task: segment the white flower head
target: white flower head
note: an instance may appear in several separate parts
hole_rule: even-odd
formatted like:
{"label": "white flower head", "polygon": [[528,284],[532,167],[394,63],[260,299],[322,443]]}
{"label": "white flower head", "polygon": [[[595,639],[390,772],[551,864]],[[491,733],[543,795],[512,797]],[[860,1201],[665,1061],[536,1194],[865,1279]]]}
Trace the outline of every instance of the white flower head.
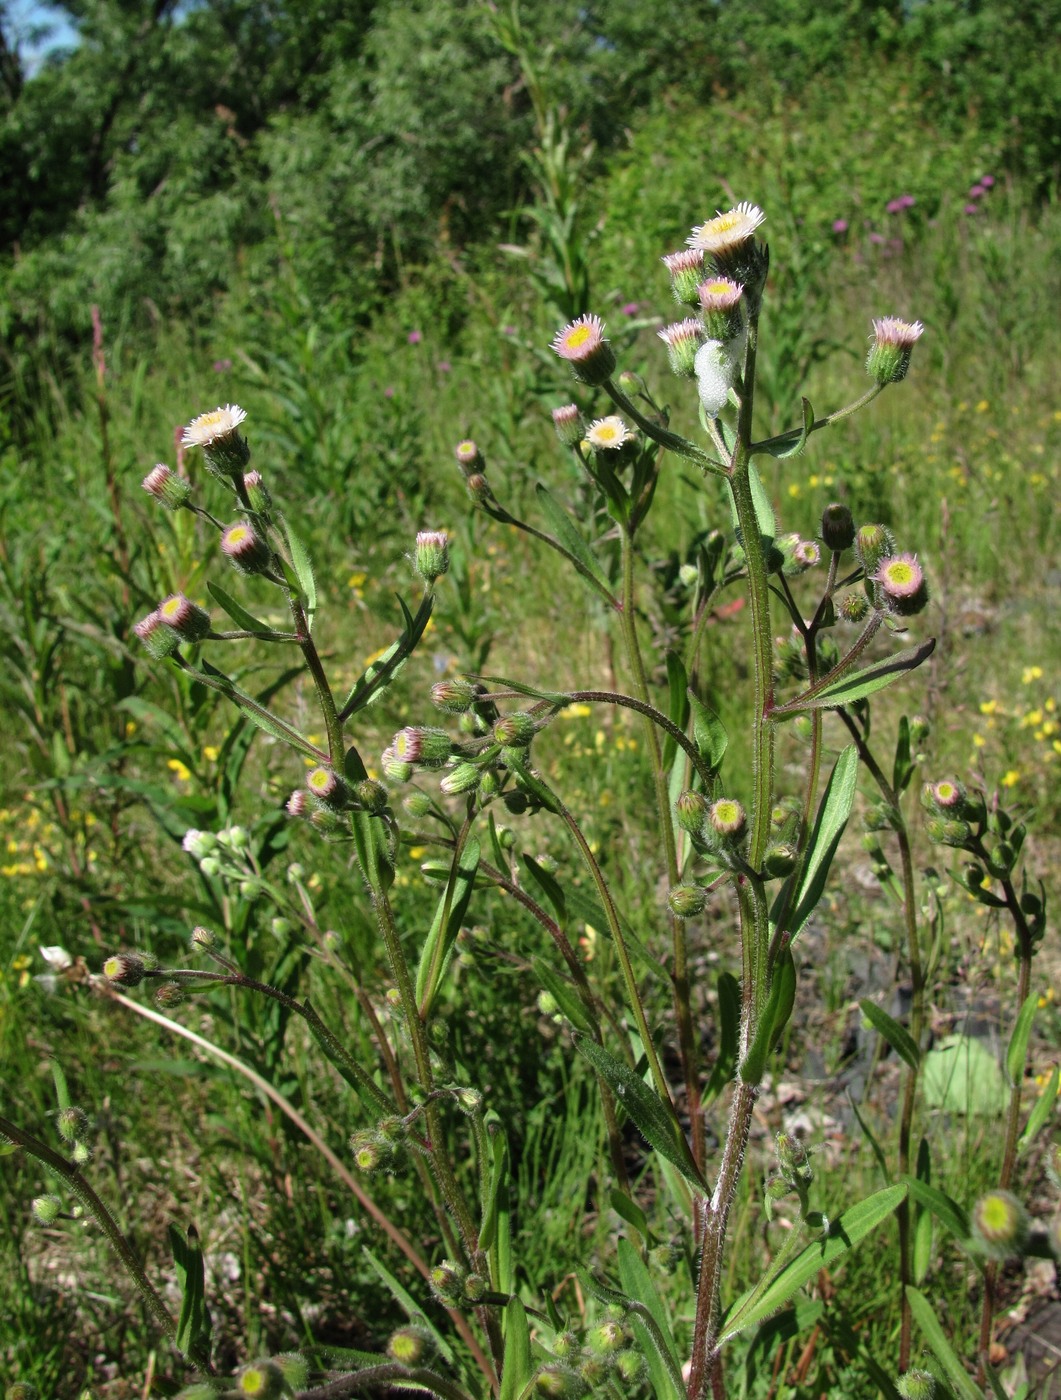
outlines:
{"label": "white flower head", "polygon": [[702,249],[706,253],[715,255],[726,254],[748,241],[765,219],[763,211],[749,202],[742,202],[732,209],[723,213],[718,213],[714,218],[695,228],[687,241],[690,247]]}
{"label": "white flower head", "polygon": [[181,441],[181,446],[208,449],[228,439],[235,434],[247,416],[246,412],[237,405],[228,404],[197,416],[185,427]]}
{"label": "white flower head", "polygon": [[41,946],[39,950],[41,955],[53,973],[62,973],[73,965],[73,958],[63,947],[56,945]]}
{"label": "white flower head", "polygon": [[586,439],[595,450],[619,449],[634,437],[633,432],[618,415],[610,415],[592,422],[586,434]]}

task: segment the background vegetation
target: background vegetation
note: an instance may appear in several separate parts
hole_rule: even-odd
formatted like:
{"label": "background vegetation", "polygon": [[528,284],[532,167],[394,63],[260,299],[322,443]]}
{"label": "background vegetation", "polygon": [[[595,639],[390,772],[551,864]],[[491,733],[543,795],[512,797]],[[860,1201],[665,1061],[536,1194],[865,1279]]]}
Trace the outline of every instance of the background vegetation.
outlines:
{"label": "background vegetation", "polygon": [[[857,393],[870,315],[916,315],[928,326],[910,385],[779,466],[769,484],[787,527],[810,535],[830,499],[901,529],[932,579],[936,659],[903,700],[932,719],[927,770],[971,775],[1032,813],[1036,869],[1055,856],[1061,735],[1056,708],[1061,212],[1061,4],[992,0],[977,4],[524,2],[518,16],[452,0],[411,3],[92,0],[66,6],[80,40],[29,75],[0,5],[0,634],[4,651],[0,909],[0,1094],[23,1121],[43,1125],[54,1106],[48,1057],[57,1053],[99,1130],[93,1177],[163,1272],[167,1219],[196,1220],[206,1241],[221,1362],[307,1341],[379,1346],[399,1318],[362,1245],[399,1266],[323,1164],[245,1084],[93,995],[79,975],[120,944],[178,959],[191,925],[206,922],[246,949],[247,969],[304,992],[358,1044],[349,980],[378,984],[383,968],[369,917],[336,853],[281,819],[297,771],[260,738],[234,759],[228,714],[130,647],[131,623],[169,591],[204,592],[204,542],[184,515],[160,520],[138,483],[156,461],[175,463],[174,428],[220,401],[244,405],[256,462],[297,506],[322,579],[322,644],[356,671],[393,636],[415,530],[445,525],[458,543],[431,638],[371,720],[382,747],[398,725],[427,718],[426,689],[438,675],[484,667],[558,687],[606,680],[611,657],[603,621],[551,586],[550,571],[525,543],[471,518],[451,447],[471,432],[515,505],[542,479],[574,498],[579,486],[557,454],[547,410],[571,397],[571,383],[544,347],[562,319],[592,308],[688,431],[695,419],[667,377],[654,331],[673,311],[659,259],[717,207],[748,197],[766,208],[773,271],[764,320],[763,414],[785,427],[801,392],[828,408]],[[461,1016],[449,1025],[457,1061],[487,1067],[520,1184],[519,1268],[528,1288],[576,1307],[569,1267],[615,1228],[593,1085],[535,999],[530,926],[499,907],[461,943]],[[763,1135],[796,1116],[822,1151],[823,1209],[853,1173],[875,1185],[876,1163],[844,1094],[885,1134],[894,1102],[854,1003],[892,984],[901,925],[853,841],[811,945],[807,1009],[763,1100]],[[30,1226],[26,1203],[45,1186],[30,1163],[5,1158],[1,1174],[0,1370],[57,1396],[141,1394],[151,1334],[100,1240],[90,1233]],[[875,1395],[864,1357],[890,1367],[897,1310],[889,1276],[871,1251],[844,1266],[858,1311],[744,1370],[749,1395]],[[938,851],[921,845],[924,899],[940,898],[948,929],[933,995],[936,1030],[998,1024],[1011,953],[990,915],[948,880]],[[216,994],[187,1017],[258,1070],[341,1145],[359,1118],[284,1017]],[[603,850],[639,850],[647,777],[631,761],[635,732],[575,712],[550,757],[569,788],[595,794],[586,825]],[[650,612],[660,682],[683,554],[699,531],[728,522],[719,496],[675,471],[660,489]],[[276,899],[203,875],[179,845],[185,830],[241,823]],[[993,1118],[949,1109],[958,1151],[938,1163],[943,1187],[965,1204],[994,1176]],[[976,1334],[967,1260],[941,1247],[934,1284],[962,1355]],[[729,1266],[734,1281],[754,1276],[763,1247],[758,1179],[752,1172]],[[746,678],[720,619],[711,637],[713,702],[725,718]],[[1047,945],[1032,1073],[1045,1076],[1059,1044]],[[729,956],[709,922],[699,934],[703,1034],[712,1035],[714,976]],[[429,918],[434,897],[412,850],[399,875],[410,928]],[[658,907],[657,873],[633,860],[616,877],[628,908]],[[419,1220],[417,1190],[400,1177],[380,1189],[393,1215]],[[326,965],[295,920],[310,908],[347,972]],[[1055,1204],[1033,1158],[1020,1189],[1047,1216]],[[642,1200],[661,1239],[676,1230],[663,1198]],[[52,982],[39,948],[58,945],[76,961]],[[616,974],[587,927],[585,946],[605,982]],[[261,688],[278,674],[263,654],[244,680]],[[1013,1304],[1034,1290],[1018,1269],[1006,1281]]]}

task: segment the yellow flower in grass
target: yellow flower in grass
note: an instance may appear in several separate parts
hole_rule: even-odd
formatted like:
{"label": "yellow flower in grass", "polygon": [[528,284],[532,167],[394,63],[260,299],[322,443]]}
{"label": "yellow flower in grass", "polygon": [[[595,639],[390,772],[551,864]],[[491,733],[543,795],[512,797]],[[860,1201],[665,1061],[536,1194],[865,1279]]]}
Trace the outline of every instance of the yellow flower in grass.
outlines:
{"label": "yellow flower in grass", "polygon": [[193,776],[191,770],[180,759],[171,759],[167,761],[167,766],[175,775],[180,782],[190,782]]}
{"label": "yellow flower in grass", "polygon": [[1000,779],[1001,785],[1008,788],[1014,787],[1020,779],[1021,775],[1019,770],[1013,769],[1009,769]]}

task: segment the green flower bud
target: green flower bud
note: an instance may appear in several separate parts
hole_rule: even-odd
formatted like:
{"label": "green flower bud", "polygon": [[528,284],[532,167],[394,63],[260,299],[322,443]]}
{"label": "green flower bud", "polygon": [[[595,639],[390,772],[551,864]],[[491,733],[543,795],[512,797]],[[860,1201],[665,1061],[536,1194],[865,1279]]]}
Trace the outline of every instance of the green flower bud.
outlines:
{"label": "green flower bud", "polygon": [[705,891],[696,885],[681,885],[672,889],[668,897],[668,904],[672,913],[679,919],[689,919],[694,918],[701,914],[706,905],[707,897]]}
{"label": "green flower bud", "polygon": [[820,536],[827,549],[835,553],[839,553],[850,548],[855,541],[855,527],[853,517],[849,507],[841,503],[832,503],[823,510],[820,528]]}
{"label": "green flower bud", "polygon": [[66,1143],[76,1143],[85,1137],[89,1128],[89,1120],[84,1110],[76,1106],[70,1106],[59,1111],[57,1115],[57,1128],[60,1136]]}
{"label": "green flower bud", "polygon": [[636,1350],[628,1349],[619,1353],[615,1358],[616,1369],[623,1381],[630,1385],[637,1383],[641,1378],[645,1368],[644,1358]]}
{"label": "green flower bud", "polygon": [[493,727],[493,737],[495,742],[503,746],[521,748],[527,746],[535,735],[537,726],[533,717],[527,713],[516,711],[498,720]]}
{"label": "green flower bud", "polygon": [[930,840],[936,843],[958,848],[963,848],[971,837],[971,829],[966,821],[953,819],[949,820],[939,817],[933,817],[926,824],[926,832]]}
{"label": "green flower bud", "polygon": [[192,488],[189,480],[173,472],[168,466],[160,463],[142,480],[142,488],[168,509],[177,510],[184,506],[190,497]]}
{"label": "green flower bud", "polygon": [[481,780],[481,770],[472,763],[460,763],[440,781],[440,791],[446,795],[458,795],[477,790]]}
{"label": "green flower bud", "polygon": [[707,816],[708,804],[702,794],[688,789],[680,795],[675,803],[675,811],[679,827],[691,835],[698,835],[701,831]]}
{"label": "green flower bud", "polygon": [[593,1328],[587,1333],[586,1344],[590,1352],[594,1355],[602,1357],[612,1356],[623,1348],[628,1340],[625,1329],[619,1321],[608,1320]]}
{"label": "green flower bud", "polygon": [[412,1368],[427,1359],[433,1349],[433,1340],[428,1330],[412,1325],[407,1325],[393,1332],[387,1343],[387,1353],[396,1363]]}
{"label": "green flower bud", "polygon": [[103,975],[109,981],[117,985],[128,987],[136,987],[144,978],[146,969],[142,958],[133,953],[120,953],[111,956],[104,961],[102,968]]}
{"label": "green flower bud", "polygon": [[896,1380],[896,1390],[903,1400],[932,1400],[936,1393],[937,1385],[936,1378],[928,1371],[912,1368]]}
{"label": "green flower bud", "polygon": [[844,595],[839,601],[837,609],[839,615],[842,620],[852,623],[861,623],[869,614],[871,605],[863,593],[852,592]]}
{"label": "green flower bud", "polygon": [[430,1283],[434,1292],[442,1303],[451,1306],[458,1304],[463,1300],[463,1284],[466,1272],[461,1265],[450,1261],[445,1261],[431,1270]]}
{"label": "green flower bud", "polygon": [[53,1224],[58,1218],[62,1210],[62,1202],[57,1196],[48,1194],[39,1196],[33,1199],[31,1206],[32,1213],[39,1223],[46,1226]]}
{"label": "green flower bud", "polygon": [[364,810],[376,815],[381,814],[386,808],[388,797],[387,790],[383,784],[371,779],[365,779],[355,784],[353,791],[355,799]]}
{"label": "green flower bud", "polygon": [[553,1352],[556,1357],[562,1360],[577,1354],[580,1348],[580,1342],[577,1334],[569,1330],[558,1333],[553,1342]]}
{"label": "green flower bud", "polygon": [[432,685],[431,694],[432,703],[439,709],[449,713],[461,714],[468,710],[482,691],[482,687],[461,677],[454,677]]}
{"label": "green flower bud", "polygon": [[193,929],[191,937],[193,944],[205,950],[208,950],[216,946],[217,940],[215,933],[203,926],[197,926]]}
{"label": "green flower bud", "polygon": [[280,1367],[271,1359],[264,1359],[242,1367],[236,1378],[237,1391],[242,1396],[255,1397],[255,1400],[279,1400],[287,1389],[286,1383]]}
{"label": "green flower bud", "polygon": [[416,537],[414,564],[417,573],[430,586],[449,570],[449,546],[448,537],[444,531],[420,531]]}
{"label": "green flower bud", "polygon": [[585,1394],[587,1387],[585,1382],[577,1372],[568,1367],[557,1364],[549,1364],[540,1368],[534,1380],[535,1391],[551,1400],[576,1400]]}
{"label": "green flower bud", "polygon": [[980,1197],[973,1209],[971,1220],[974,1237],[987,1257],[1000,1261],[1021,1256],[1027,1244],[1030,1231],[1030,1223],[1027,1211],[1018,1198],[1008,1191],[993,1190]]}
{"label": "green flower bud", "polygon": [[306,1357],[297,1352],[279,1354],[273,1358],[274,1362],[280,1370],[287,1385],[295,1392],[306,1388],[310,1372],[310,1366]]}
{"label": "green flower bud", "polygon": [[483,1297],[487,1290],[487,1281],[477,1273],[471,1273],[466,1276],[463,1287],[464,1298],[471,1303],[478,1303]]}
{"label": "green flower bud", "polygon": [[542,990],[538,995],[537,1000],[537,1006],[540,1013],[545,1016],[550,1017],[556,1017],[559,1013],[559,1006],[554,995],[546,990]]}
{"label": "green flower bud", "polygon": [[867,578],[870,578],[882,560],[895,553],[895,541],[891,533],[885,526],[878,524],[869,524],[861,526],[856,534],[855,547],[857,556]]}
{"label": "green flower bud", "polygon": [[295,927],[294,923],[290,920],[282,916],[275,916],[270,923],[270,929],[274,937],[283,938],[287,936]]}
{"label": "green flower bud", "polygon": [[585,426],[577,405],[569,404],[552,410],[551,416],[560,442],[567,447],[575,447],[581,442],[585,432]]}
{"label": "green flower bud", "polygon": [[449,758],[452,751],[453,742],[448,734],[441,729],[408,727],[396,733],[392,743],[393,756],[398,762],[414,766],[435,767],[440,766]]}
{"label": "green flower bud", "polygon": [[244,474],[244,486],[250,507],[254,513],[268,517],[272,508],[272,497],[259,472],[252,470]]}
{"label": "green flower bud", "polygon": [[919,322],[907,322],[895,317],[886,317],[873,320],[873,336],[866,363],[867,374],[879,385],[900,382],[907,374],[913,347],[924,331],[924,326]]}
{"label": "green flower bud", "polygon": [[798,1139],[785,1132],[780,1132],[776,1135],[775,1143],[780,1173],[786,1181],[807,1184],[812,1180],[812,1172],[805,1147]]}
{"label": "green flower bud", "polygon": [[403,801],[403,807],[407,814],[413,818],[418,820],[428,815],[432,808],[432,801],[428,795],[419,791],[415,791],[406,795]]}
{"label": "green flower bud", "polygon": [[155,1001],[160,1009],[170,1009],[178,1007],[185,1000],[185,992],[179,983],[170,981],[160,985],[155,994]]}
{"label": "green flower bud", "polygon": [[798,857],[795,849],[792,845],[782,842],[770,843],[764,854],[763,873],[768,878],[785,878],[792,873],[796,866]]}
{"label": "green flower bud", "polygon": [[715,833],[728,841],[734,841],[742,835],[747,820],[743,806],[736,799],[723,798],[712,804],[708,813],[708,820]]}
{"label": "green flower bud", "polygon": [[672,1243],[664,1243],[653,1248],[649,1253],[649,1261],[653,1268],[661,1273],[669,1276],[674,1273],[681,1263],[683,1258],[683,1253],[680,1247]]}

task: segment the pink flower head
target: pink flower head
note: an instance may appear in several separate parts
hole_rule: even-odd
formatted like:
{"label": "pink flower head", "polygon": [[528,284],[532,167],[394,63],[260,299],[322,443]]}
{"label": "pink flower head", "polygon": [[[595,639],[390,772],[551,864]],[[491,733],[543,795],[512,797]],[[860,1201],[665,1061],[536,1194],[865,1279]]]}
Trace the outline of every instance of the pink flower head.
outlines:
{"label": "pink flower head", "polygon": [[440,373],[447,374],[451,372],[452,368],[451,362],[447,360],[440,360],[437,365],[437,369]]}
{"label": "pink flower head", "polygon": [[604,336],[605,324],[599,316],[592,314],[584,314],[558,332],[552,342],[552,348],[558,356],[571,364],[577,378],[590,385],[600,385],[610,378],[616,363],[614,354]]}
{"label": "pink flower head", "polygon": [[905,206],[901,199],[893,199],[886,204],[886,211],[890,214],[901,213]]}
{"label": "pink flower head", "polygon": [[979,211],[979,206],[975,203],[967,203],[962,210],[968,216],[976,215]]}
{"label": "pink flower head", "polygon": [[409,345],[416,345],[422,342],[422,334],[420,330],[414,329],[408,333],[407,340]]}
{"label": "pink flower head", "polygon": [[916,203],[915,197],[907,193],[905,193],[899,197],[899,202],[903,208],[908,208],[913,207]]}
{"label": "pink flower head", "polygon": [[992,175],[988,174],[980,177],[979,183],[985,188],[989,189],[993,187],[995,183],[995,179]]}
{"label": "pink flower head", "polygon": [[986,194],[986,188],[979,183],[972,185],[968,192],[968,197],[973,200],[978,200]]}
{"label": "pink flower head", "polygon": [[871,232],[869,235],[869,242],[876,245],[884,244],[885,240],[884,235],[878,232]]}
{"label": "pink flower head", "polygon": [[834,234],[841,235],[847,232],[849,227],[848,220],[841,218],[837,218],[832,225],[832,230]]}
{"label": "pink flower head", "polygon": [[386,386],[383,391],[383,394],[386,399],[394,398],[395,390],[393,386]]}
{"label": "pink flower head", "polygon": [[620,309],[623,315],[631,317],[637,314],[640,304],[637,302],[626,302]]}
{"label": "pink flower head", "polygon": [[697,318],[687,318],[660,330],[657,334],[667,347],[671,369],[675,374],[685,378],[695,378],[695,364],[696,354],[704,340],[704,329]]}
{"label": "pink flower head", "polygon": [[873,325],[874,338],[878,345],[892,345],[902,349],[910,349],[924,332],[924,326],[918,321],[911,323],[895,317],[874,318]]}
{"label": "pink flower head", "polygon": [[927,586],[922,568],[913,554],[905,553],[882,559],[871,577],[880,587],[886,602],[894,611],[902,615],[910,615],[921,611],[928,600]]}
{"label": "pink flower head", "polygon": [[552,419],[559,439],[564,446],[575,447],[583,438],[583,422],[578,406],[572,403],[558,407],[552,410]]}
{"label": "pink flower head", "polygon": [[671,278],[672,291],[676,301],[683,305],[696,306],[698,302],[697,288],[701,280],[704,260],[703,250],[699,248],[687,248],[665,256],[662,260]]}
{"label": "pink flower head", "polygon": [[924,326],[918,321],[908,322],[896,317],[886,317],[873,320],[873,336],[867,359],[867,373],[880,385],[899,382],[904,378],[908,370],[913,347],[924,331]]}

